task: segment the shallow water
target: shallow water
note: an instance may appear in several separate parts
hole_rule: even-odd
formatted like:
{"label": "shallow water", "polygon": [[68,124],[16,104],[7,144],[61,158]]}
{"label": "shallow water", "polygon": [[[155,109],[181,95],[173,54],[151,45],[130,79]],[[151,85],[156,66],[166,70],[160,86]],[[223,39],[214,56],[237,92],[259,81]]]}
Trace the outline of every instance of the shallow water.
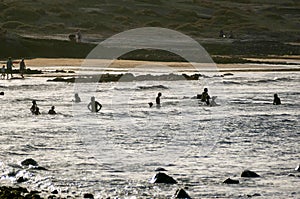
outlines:
{"label": "shallow water", "polygon": [[[88,83],[78,84],[47,82],[45,77],[29,77],[24,80],[0,80],[0,89],[6,93],[1,98],[1,121],[0,137],[1,145],[0,162],[2,173],[2,183],[14,183],[15,178],[4,175],[9,171],[20,170],[19,175],[28,176],[30,180],[24,184],[35,189],[48,190],[58,189],[62,195],[82,196],[82,193],[91,192],[98,198],[112,197],[125,198],[170,198],[178,187],[185,187],[192,198],[241,198],[260,193],[260,198],[300,198],[299,184],[300,174],[293,170],[300,162],[299,148],[300,139],[299,135],[300,81],[299,73],[286,72],[260,73],[236,73],[232,76],[215,77],[211,74],[196,81],[165,81],[119,82],[95,84]],[[149,183],[149,179],[157,172],[153,171],[159,167],[167,169],[169,174],[178,181],[178,185],[154,185]],[[192,98],[202,91],[204,87],[208,87],[211,96],[218,96],[216,102],[221,106],[209,107]],[[24,170],[17,165],[26,158],[32,158],[38,161],[39,165],[49,169],[46,171]],[[86,107],[92,94],[103,106],[101,113],[91,114]],[[239,174],[246,169],[253,170],[263,177],[254,179],[242,179]],[[162,106],[149,108],[147,102],[154,101],[158,92],[162,92]],[[31,115],[29,109],[34,98],[43,114],[37,116]],[[228,177],[241,180],[239,185],[226,185],[222,183]],[[273,93],[278,93],[283,104],[279,106],[272,106]],[[74,90],[79,91],[82,102],[77,104],[73,103]],[[56,106],[57,115],[51,116],[46,114],[52,105]]]}

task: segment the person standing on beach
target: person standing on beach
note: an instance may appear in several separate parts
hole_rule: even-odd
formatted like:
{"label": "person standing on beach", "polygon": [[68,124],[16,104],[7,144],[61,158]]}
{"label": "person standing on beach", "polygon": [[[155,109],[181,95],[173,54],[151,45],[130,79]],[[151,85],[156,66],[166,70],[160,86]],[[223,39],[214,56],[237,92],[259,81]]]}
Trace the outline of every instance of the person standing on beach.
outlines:
{"label": "person standing on beach", "polygon": [[101,110],[102,106],[99,102],[95,101],[95,97],[91,97],[91,102],[87,105],[89,106],[87,106],[90,111],[93,112],[99,112]]}
{"label": "person standing on beach", "polygon": [[24,59],[23,57],[20,63],[20,74],[22,78],[24,78],[23,74],[24,74],[26,67],[24,60]]}
{"label": "person standing on beach", "polygon": [[281,103],[281,101],[279,97],[278,98],[278,94],[274,94],[273,106],[274,105],[280,105]]}
{"label": "person standing on beach", "polygon": [[81,43],[82,37],[81,31],[78,29],[76,33],[76,41],[77,43]]}
{"label": "person standing on beach", "polygon": [[204,91],[201,96],[201,100],[202,102],[206,102],[207,106],[208,105],[211,103],[209,101],[210,97],[208,93],[208,89],[206,88],[204,88]]}
{"label": "person standing on beach", "polygon": [[4,64],[1,69],[1,74],[2,72],[1,77],[3,79],[5,79],[5,74],[6,76],[5,71],[6,73],[5,66]]}
{"label": "person standing on beach", "polygon": [[9,57],[7,63],[6,62],[6,67],[7,71],[6,69],[7,76],[7,80],[9,77],[9,73],[11,75],[11,79],[13,77],[12,72],[13,63],[11,57]]}

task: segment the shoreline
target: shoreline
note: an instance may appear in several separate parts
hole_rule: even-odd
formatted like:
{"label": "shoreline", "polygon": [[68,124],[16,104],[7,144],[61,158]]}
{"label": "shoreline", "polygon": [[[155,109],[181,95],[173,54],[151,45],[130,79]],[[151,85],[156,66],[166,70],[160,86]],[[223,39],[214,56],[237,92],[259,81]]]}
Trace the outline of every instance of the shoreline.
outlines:
{"label": "shoreline", "polygon": [[[154,67],[159,70],[159,67],[169,67],[177,69],[179,68],[183,70],[202,69],[216,69],[220,72],[256,72],[263,71],[261,72],[274,71],[300,71],[300,56],[286,56],[274,58],[270,57],[262,58],[244,58],[250,61],[249,63],[230,63],[226,64],[210,63],[209,64],[205,63],[193,63],[193,64],[185,62],[170,62],[150,61],[128,60],[89,60],[85,62],[85,59],[73,58],[37,58],[24,60],[27,68],[31,68],[43,70],[43,68],[49,68],[53,67],[58,68],[76,67],[80,68],[82,66],[95,66],[99,65],[104,66],[110,64],[108,68],[125,69],[139,68],[145,66],[150,65]],[[15,69],[18,69],[18,64],[19,60],[14,60]],[[3,65],[5,62],[3,59],[0,63]],[[250,62],[255,61],[255,63]]]}

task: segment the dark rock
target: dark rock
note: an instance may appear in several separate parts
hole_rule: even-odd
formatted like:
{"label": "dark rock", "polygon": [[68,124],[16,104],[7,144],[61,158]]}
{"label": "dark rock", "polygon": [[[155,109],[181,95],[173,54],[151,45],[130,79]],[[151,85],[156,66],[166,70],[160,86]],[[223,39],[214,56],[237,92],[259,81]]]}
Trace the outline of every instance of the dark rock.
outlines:
{"label": "dark rock", "polygon": [[87,193],[85,193],[84,196],[84,198],[94,199],[94,198],[93,194]]}
{"label": "dark rock", "polygon": [[154,170],[157,172],[164,171],[168,171],[167,170],[161,167],[159,167]]}
{"label": "dark rock", "polygon": [[150,181],[150,183],[158,183],[173,184],[177,184],[177,181],[175,180],[171,177],[164,173],[159,173],[161,172],[157,173],[155,176],[154,175]]}
{"label": "dark rock", "polygon": [[245,177],[252,178],[259,177],[261,176],[256,173],[252,171],[248,170],[244,170],[241,175],[241,177]]}
{"label": "dark rock", "polygon": [[226,179],[223,183],[228,184],[239,184],[239,180],[234,180],[230,178]]}
{"label": "dark rock", "polygon": [[184,189],[178,189],[175,194],[174,197],[175,198],[187,199],[191,199],[191,198],[186,192]]}
{"label": "dark rock", "polygon": [[300,172],[300,163],[295,169],[295,170]]}
{"label": "dark rock", "polygon": [[223,76],[233,76],[233,74],[231,73],[227,73],[223,74]]}
{"label": "dark rock", "polygon": [[4,95],[4,92],[0,92],[0,95]]}
{"label": "dark rock", "polygon": [[23,177],[19,177],[17,180],[18,183],[20,183],[28,181],[28,179]]}
{"label": "dark rock", "polygon": [[297,175],[290,173],[287,175],[290,177],[295,177]]}
{"label": "dark rock", "polygon": [[50,193],[53,194],[58,194],[58,191],[56,190],[54,190]]}
{"label": "dark rock", "polygon": [[254,193],[256,194],[250,195],[248,193],[247,197],[257,197],[262,195],[258,193]]}
{"label": "dark rock", "polygon": [[34,159],[30,158],[28,159],[27,159],[21,162],[22,167],[23,166],[27,166],[31,165],[34,166],[38,166],[38,164]]}

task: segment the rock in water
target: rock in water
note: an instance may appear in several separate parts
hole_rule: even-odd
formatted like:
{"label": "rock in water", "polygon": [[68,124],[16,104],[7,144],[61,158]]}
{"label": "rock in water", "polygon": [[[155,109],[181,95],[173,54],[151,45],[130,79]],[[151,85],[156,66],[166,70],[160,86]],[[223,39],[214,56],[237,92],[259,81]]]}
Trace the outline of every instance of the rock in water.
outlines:
{"label": "rock in water", "polygon": [[226,179],[223,183],[228,184],[239,184],[239,180],[234,180],[230,178]]}
{"label": "rock in water", "polygon": [[300,163],[295,169],[295,170],[300,172]]}
{"label": "rock in water", "polygon": [[177,184],[177,181],[175,180],[171,177],[164,173],[159,172],[159,174],[158,172],[155,176],[154,175],[150,181],[150,183],[158,183],[173,184]]}
{"label": "rock in water", "polygon": [[23,161],[21,163],[22,166],[27,166],[31,165],[34,166],[38,166],[38,164],[34,159],[30,158],[28,159],[26,159]]}
{"label": "rock in water", "polygon": [[94,198],[93,194],[87,193],[85,193],[84,196],[84,198],[94,199]]}
{"label": "rock in water", "polygon": [[174,198],[181,199],[191,199],[191,198],[186,192],[184,189],[178,189],[175,194],[174,197]]}
{"label": "rock in water", "polygon": [[157,172],[164,171],[168,171],[167,170],[161,167],[159,167],[154,170]]}
{"label": "rock in water", "polygon": [[244,170],[241,175],[241,177],[245,177],[252,178],[259,177],[261,176],[256,173],[252,171],[248,170]]}

